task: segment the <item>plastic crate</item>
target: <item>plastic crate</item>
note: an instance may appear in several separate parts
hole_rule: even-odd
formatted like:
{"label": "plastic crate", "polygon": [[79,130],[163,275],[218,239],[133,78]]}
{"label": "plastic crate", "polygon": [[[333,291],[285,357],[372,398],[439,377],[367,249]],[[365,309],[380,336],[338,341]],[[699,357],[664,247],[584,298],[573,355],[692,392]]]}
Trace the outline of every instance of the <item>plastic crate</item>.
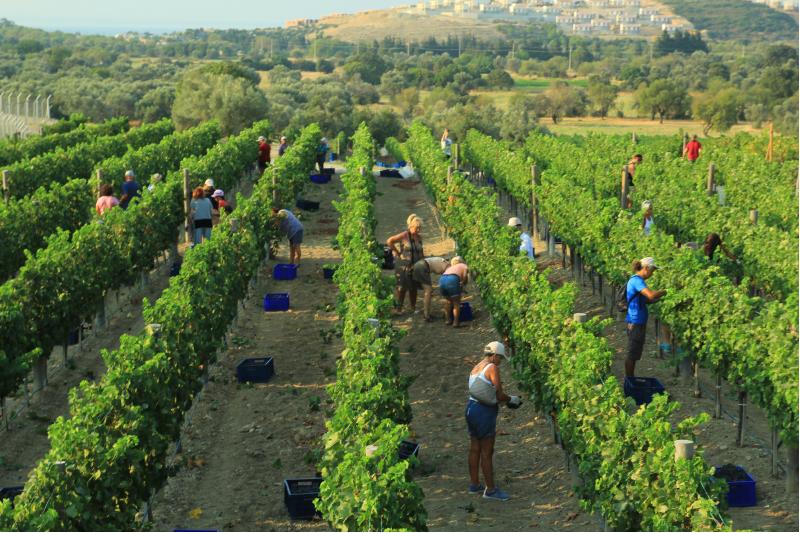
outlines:
{"label": "plastic crate", "polygon": [[375,164],[377,167],[382,168],[386,168],[388,167],[387,163],[386,163],[382,161],[376,161]]}
{"label": "plastic crate", "polygon": [[338,157],[338,154],[331,152],[329,155],[329,161],[332,162],[336,161]]}
{"label": "plastic crate", "polygon": [[[473,318],[473,313],[469,302],[461,302],[460,307],[459,323],[463,322],[472,321],[474,317]],[[452,312],[450,315],[450,319],[453,320]]]}
{"label": "plastic crate", "polygon": [[328,174],[314,174],[310,176],[310,180],[314,183],[319,184],[325,184],[330,182],[332,177]]}
{"label": "plastic crate", "polygon": [[410,441],[403,440],[400,444],[398,452],[401,460],[405,460],[413,456],[418,457],[419,456],[420,444]]}
{"label": "plastic crate", "polygon": [[[756,490],[756,481],[741,465],[736,468],[741,471],[747,480],[733,481],[727,481],[729,489],[727,495],[727,502],[730,507],[749,507],[757,505]],[[715,469],[715,476],[717,471],[720,467],[718,465]]]}
{"label": "plastic crate", "polygon": [[384,246],[383,260],[382,265],[382,270],[393,270],[395,266],[395,258],[391,248],[388,246]]}
{"label": "plastic crate", "polygon": [[401,160],[391,166],[394,168],[397,169],[407,166],[407,162],[403,160]]}
{"label": "plastic crate", "polygon": [[313,503],[314,499],[319,496],[322,479],[320,476],[315,478],[288,479],[284,480],[284,502],[291,518],[309,520],[319,515]]}
{"label": "plastic crate", "polygon": [[8,487],[0,488],[0,501],[6,499],[10,499],[13,507],[13,502],[16,497],[20,495],[23,491],[24,486],[12,486]]}
{"label": "plastic crate", "polygon": [[496,181],[491,177],[487,177],[487,182],[488,186],[492,186],[492,187],[496,186]]}
{"label": "plastic crate", "polygon": [[665,393],[665,388],[658,379],[645,377],[625,377],[623,390],[625,395],[633,398],[637,405],[647,404],[651,402],[654,394]]}
{"label": "plastic crate", "polygon": [[320,207],[320,202],[310,201],[311,200],[298,199],[296,202],[296,207],[299,209],[309,211],[318,211]]}
{"label": "plastic crate", "polygon": [[287,311],[290,305],[289,294],[287,293],[270,293],[272,294],[265,294],[263,306],[265,312],[270,312]]}
{"label": "plastic crate", "polygon": [[237,380],[240,382],[266,383],[274,374],[274,364],[272,356],[263,358],[252,358],[244,359],[237,364],[236,371]]}
{"label": "plastic crate", "polygon": [[324,279],[332,279],[336,270],[335,268],[330,268],[324,267],[323,270]]}
{"label": "plastic crate", "polygon": [[332,176],[336,174],[336,169],[331,167],[327,168],[323,168],[322,175]]}
{"label": "plastic crate", "polygon": [[170,277],[174,277],[178,275],[179,275],[181,269],[182,263],[183,262],[177,261],[171,265],[170,272]]}
{"label": "plastic crate", "polygon": [[72,346],[73,345],[77,345],[80,341],[80,327],[70,330],[70,331],[68,335],[68,345]]}
{"label": "plastic crate", "polygon": [[273,279],[278,280],[286,281],[293,280],[297,278],[297,273],[298,265],[292,264],[276,264],[273,268]]}

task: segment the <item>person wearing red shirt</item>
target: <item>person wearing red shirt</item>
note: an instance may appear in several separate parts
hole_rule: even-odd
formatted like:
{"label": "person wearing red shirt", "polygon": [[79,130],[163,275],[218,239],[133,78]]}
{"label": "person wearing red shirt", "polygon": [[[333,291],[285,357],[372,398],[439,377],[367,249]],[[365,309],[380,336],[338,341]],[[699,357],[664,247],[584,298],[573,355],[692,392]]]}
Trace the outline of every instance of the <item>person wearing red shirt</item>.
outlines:
{"label": "person wearing red shirt", "polygon": [[258,138],[259,146],[258,167],[261,174],[265,171],[266,167],[270,164],[271,160],[271,146],[265,137],[262,136]]}
{"label": "person wearing red shirt", "polygon": [[697,135],[693,135],[691,141],[687,143],[684,149],[684,155],[689,161],[694,162],[699,158],[700,152],[702,147],[697,139]]}

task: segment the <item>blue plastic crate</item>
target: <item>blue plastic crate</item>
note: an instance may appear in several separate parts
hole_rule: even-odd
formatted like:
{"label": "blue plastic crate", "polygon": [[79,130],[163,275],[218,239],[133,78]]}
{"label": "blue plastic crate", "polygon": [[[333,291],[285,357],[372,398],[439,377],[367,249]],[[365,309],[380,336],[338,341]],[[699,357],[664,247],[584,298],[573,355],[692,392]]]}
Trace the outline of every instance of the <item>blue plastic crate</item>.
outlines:
{"label": "blue plastic crate", "polygon": [[328,174],[314,174],[310,176],[310,180],[314,183],[319,184],[325,184],[330,182],[332,177]]}
{"label": "blue plastic crate", "polygon": [[298,266],[294,264],[276,264],[273,268],[273,279],[286,281],[293,280],[297,278],[297,270]]}
{"label": "blue plastic crate", "polygon": [[320,207],[320,202],[313,201],[309,200],[299,199],[296,202],[296,208],[307,211],[318,211]]}
{"label": "blue plastic crate", "polygon": [[70,330],[68,337],[68,344],[71,345],[77,345],[80,341],[80,327]]}
{"label": "blue plastic crate", "polygon": [[[756,480],[740,466],[735,467],[743,474],[746,479],[735,481],[727,481],[729,489],[727,495],[727,502],[730,507],[749,507],[757,505],[756,490]],[[717,466],[715,469],[715,476],[718,471],[721,467]]]}
{"label": "blue plastic crate", "polygon": [[293,519],[303,519],[308,520],[312,519],[319,514],[314,505],[313,501],[319,496],[322,477],[316,477],[314,478],[288,479],[284,480],[284,501],[290,516]]}
{"label": "blue plastic crate", "polygon": [[377,161],[376,160],[375,165],[381,168],[387,168],[388,164],[382,161]]}
{"label": "blue plastic crate", "polygon": [[171,265],[170,272],[170,277],[175,277],[175,276],[179,275],[181,269],[182,263],[181,261],[176,261]]}
{"label": "blue plastic crate", "polygon": [[237,364],[236,371],[237,378],[239,382],[266,383],[274,374],[274,362],[272,357],[266,357],[264,358],[252,358],[244,359]]}
{"label": "blue plastic crate", "polygon": [[[474,317],[473,318],[473,313],[469,302],[461,302],[460,307],[460,311],[459,322],[463,322],[472,321]],[[451,312],[450,317],[452,321],[453,317]]]}
{"label": "blue plastic crate", "polygon": [[654,394],[665,393],[665,388],[658,379],[645,377],[625,377],[623,390],[625,395],[633,398],[637,405],[647,404],[651,402]]}
{"label": "blue plastic crate", "polygon": [[407,162],[403,160],[401,160],[391,166],[396,169],[397,169],[405,167],[407,164]]}
{"label": "blue plastic crate", "polygon": [[332,162],[336,161],[338,157],[338,154],[331,152],[329,155],[329,161]]}
{"label": "blue plastic crate", "polygon": [[410,441],[405,440],[400,443],[398,451],[400,459],[405,460],[413,456],[418,457],[419,456],[420,444]]}
{"label": "blue plastic crate", "polygon": [[332,279],[336,270],[335,268],[330,268],[324,267],[323,270],[324,279]]}
{"label": "blue plastic crate", "polygon": [[487,177],[487,183],[488,185],[493,187],[496,186],[496,181],[491,177]]}
{"label": "blue plastic crate", "polygon": [[289,310],[290,302],[288,293],[273,293],[265,295],[263,307],[266,312],[286,311]]}

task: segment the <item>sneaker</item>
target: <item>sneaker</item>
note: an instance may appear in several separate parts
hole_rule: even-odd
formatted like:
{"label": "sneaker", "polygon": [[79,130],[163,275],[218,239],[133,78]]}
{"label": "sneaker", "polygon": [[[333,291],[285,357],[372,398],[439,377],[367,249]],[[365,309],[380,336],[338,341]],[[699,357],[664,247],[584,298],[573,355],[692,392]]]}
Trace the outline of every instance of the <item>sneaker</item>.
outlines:
{"label": "sneaker", "polygon": [[483,484],[479,484],[475,485],[471,484],[469,486],[469,493],[472,494],[479,494],[485,491],[485,487]]}
{"label": "sneaker", "polygon": [[501,501],[506,501],[510,499],[510,496],[499,488],[495,487],[492,492],[488,492],[484,489],[483,498],[486,499]]}

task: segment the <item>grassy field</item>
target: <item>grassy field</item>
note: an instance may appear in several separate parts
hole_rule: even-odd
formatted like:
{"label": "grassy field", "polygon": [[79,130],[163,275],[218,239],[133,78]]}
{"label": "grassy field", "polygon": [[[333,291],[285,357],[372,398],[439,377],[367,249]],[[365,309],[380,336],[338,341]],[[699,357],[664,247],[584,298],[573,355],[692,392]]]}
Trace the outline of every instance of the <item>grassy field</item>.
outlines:
{"label": "grassy field", "polygon": [[[540,123],[556,134],[587,134],[592,132],[610,134],[628,134],[635,133],[639,135],[671,135],[686,132],[691,135],[695,133],[702,136],[702,122],[693,120],[665,120],[662,125],[659,121],[640,118],[610,118],[602,119],[594,117],[572,117],[562,119],[558,124],[554,124],[549,120],[541,119]],[[733,127],[728,135],[737,133],[741,131],[752,133],[760,131],[749,124],[740,124]],[[719,135],[712,132],[711,137],[715,137]]]}
{"label": "grassy field", "polygon": [[[557,78],[528,78],[512,76],[514,77],[515,89],[524,91],[535,92],[542,92],[549,88],[555,81],[563,81]],[[588,79],[570,79],[566,82],[572,86],[584,89],[588,86]]]}

